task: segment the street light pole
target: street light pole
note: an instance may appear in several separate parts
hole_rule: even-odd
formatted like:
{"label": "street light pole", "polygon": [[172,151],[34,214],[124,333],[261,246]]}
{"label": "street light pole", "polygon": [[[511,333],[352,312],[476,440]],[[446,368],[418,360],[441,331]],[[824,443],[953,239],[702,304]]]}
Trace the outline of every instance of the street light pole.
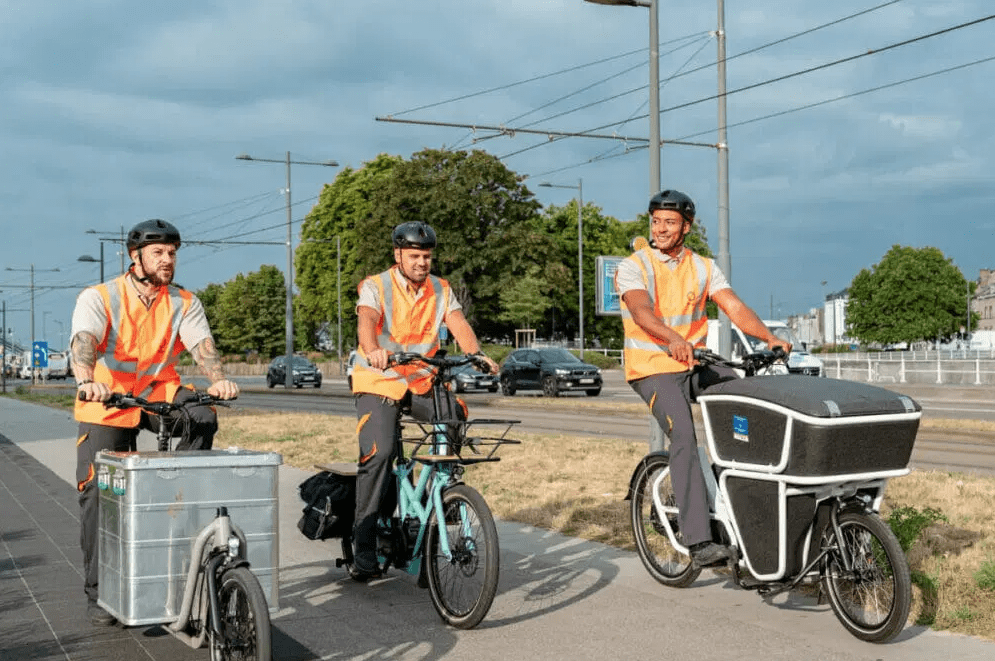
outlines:
{"label": "street light pole", "polygon": [[[35,269],[32,263],[29,269],[6,267],[7,271],[30,271],[30,321],[31,343],[32,352],[34,351],[35,333],[35,316],[34,289],[35,291],[34,279]],[[52,269],[39,269],[40,272],[59,272],[58,268]],[[35,371],[32,368],[32,384],[36,383]]]}
{"label": "street light pole", "polygon": [[286,321],[286,347],[285,386],[290,389],[293,385],[293,378],[292,373],[294,338],[293,313],[293,255],[292,230],[291,177],[291,164],[315,165],[330,167],[338,167],[338,162],[330,160],[322,162],[302,161],[292,161],[290,152],[288,150],[284,160],[256,158],[244,153],[234,157],[238,160],[278,163],[285,163],[286,169],[286,184],[285,197],[286,201],[287,231],[286,246],[287,250],[286,299],[285,307]]}
{"label": "street light pole", "polygon": [[584,345],[584,306],[583,283],[583,229],[582,214],[583,206],[582,179],[579,177],[577,186],[553,184],[548,182],[542,182],[538,186],[547,187],[576,189],[578,192],[578,211],[577,216],[578,238],[578,273],[579,337],[579,357],[583,361]]}

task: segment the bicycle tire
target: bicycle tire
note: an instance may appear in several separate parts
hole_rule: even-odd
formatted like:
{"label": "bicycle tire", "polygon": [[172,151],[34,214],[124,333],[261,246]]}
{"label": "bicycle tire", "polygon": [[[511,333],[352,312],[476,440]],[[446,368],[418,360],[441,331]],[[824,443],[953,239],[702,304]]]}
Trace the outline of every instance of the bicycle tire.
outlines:
{"label": "bicycle tire", "polygon": [[[907,559],[893,531],[877,515],[852,511],[840,514],[839,521],[842,541],[837,544],[834,530],[829,526],[824,536],[824,543],[832,548],[824,560],[822,570],[822,586],[829,599],[832,609],[845,628],[854,636],[867,642],[884,643],[895,637],[905,627],[911,604],[911,578]],[[854,570],[846,572],[841,553],[849,555]]]}
{"label": "bicycle tire", "polygon": [[451,626],[461,629],[472,629],[485,617],[491,606],[497,590],[499,575],[499,544],[493,516],[483,497],[475,489],[460,483],[445,490],[442,495],[445,527],[452,557],[448,559],[440,547],[439,521],[436,512],[432,513],[428,526],[424,561],[427,565],[428,586],[433,605],[442,619]]}
{"label": "bicycle tire", "polygon": [[654,456],[642,463],[634,481],[634,490],[630,502],[630,519],[638,554],[644,566],[653,578],[663,585],[680,588],[689,587],[697,578],[702,570],[693,566],[691,558],[674,547],[658,515],[653,496],[653,484],[661,471],[667,471],[666,476],[661,485],[661,499],[667,506],[666,516],[675,535],[680,542],[680,533],[677,516],[677,508],[669,473],[669,458],[664,456]]}
{"label": "bicycle tire", "polygon": [[271,628],[268,605],[262,588],[258,580],[246,566],[240,566],[223,571],[218,582],[218,600],[221,625],[221,640],[210,640],[211,661],[272,661]]}

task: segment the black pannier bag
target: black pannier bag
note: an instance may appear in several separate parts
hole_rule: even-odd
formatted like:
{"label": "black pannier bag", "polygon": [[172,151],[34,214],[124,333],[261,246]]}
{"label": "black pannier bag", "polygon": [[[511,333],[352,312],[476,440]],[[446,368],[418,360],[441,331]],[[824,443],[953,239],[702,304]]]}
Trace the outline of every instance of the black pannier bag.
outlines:
{"label": "black pannier bag", "polygon": [[325,471],[311,476],[299,485],[299,495],[306,504],[297,526],[304,536],[313,540],[321,540],[351,536],[354,519],[355,501],[355,477],[341,475]]}

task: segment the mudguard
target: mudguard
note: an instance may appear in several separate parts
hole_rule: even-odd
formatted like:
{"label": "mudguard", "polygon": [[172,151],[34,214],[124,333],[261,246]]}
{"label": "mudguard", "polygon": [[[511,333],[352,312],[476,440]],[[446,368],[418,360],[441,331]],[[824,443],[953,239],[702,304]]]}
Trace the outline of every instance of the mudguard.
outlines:
{"label": "mudguard", "polygon": [[631,500],[634,492],[636,478],[641,469],[645,466],[655,461],[662,460],[669,465],[669,452],[664,450],[660,450],[649,453],[642,458],[635,468],[630,478],[627,494],[623,500]]}

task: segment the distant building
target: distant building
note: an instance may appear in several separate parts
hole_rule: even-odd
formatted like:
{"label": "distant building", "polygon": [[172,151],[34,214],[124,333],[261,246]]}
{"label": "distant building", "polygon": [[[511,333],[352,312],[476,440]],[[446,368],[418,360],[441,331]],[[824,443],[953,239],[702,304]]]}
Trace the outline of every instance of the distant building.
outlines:
{"label": "distant building", "polygon": [[851,340],[846,334],[846,309],[849,299],[848,290],[827,294],[823,308],[823,333],[824,343],[832,345],[843,344],[849,344]]}
{"label": "distant building", "polygon": [[976,328],[970,330],[995,330],[995,269],[980,269],[976,290],[971,301],[971,310],[979,315],[980,319]]}

